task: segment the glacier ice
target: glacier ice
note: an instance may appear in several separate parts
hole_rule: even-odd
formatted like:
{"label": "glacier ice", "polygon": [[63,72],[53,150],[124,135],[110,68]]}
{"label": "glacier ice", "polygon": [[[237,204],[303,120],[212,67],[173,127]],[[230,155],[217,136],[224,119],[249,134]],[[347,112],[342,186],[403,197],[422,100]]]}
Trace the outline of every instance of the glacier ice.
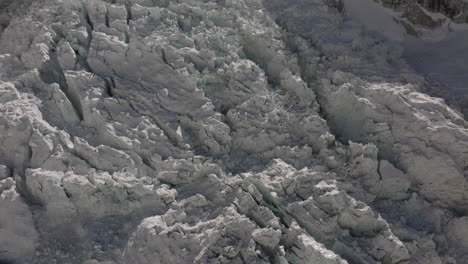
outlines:
{"label": "glacier ice", "polygon": [[463,264],[468,250],[468,154],[468,126],[462,116],[440,99],[421,93],[426,81],[402,59],[403,47],[393,39],[366,31],[359,20],[344,16],[339,1],[305,0],[276,1],[246,0],[205,1],[189,0],[45,0],[26,3],[17,16],[8,16],[8,24],[0,33],[0,263],[315,263],[432,263]]}

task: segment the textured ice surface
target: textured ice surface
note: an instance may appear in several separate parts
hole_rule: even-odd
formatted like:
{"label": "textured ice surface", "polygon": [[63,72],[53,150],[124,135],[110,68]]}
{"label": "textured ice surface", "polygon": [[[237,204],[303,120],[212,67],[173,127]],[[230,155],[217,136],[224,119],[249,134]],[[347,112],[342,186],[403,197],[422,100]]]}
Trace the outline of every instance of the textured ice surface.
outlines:
{"label": "textured ice surface", "polygon": [[0,37],[0,262],[13,263],[331,263],[452,263],[463,264],[468,253],[467,230],[468,200],[467,170],[468,158],[468,131],[466,121],[441,100],[420,93],[426,81],[401,58],[403,48],[384,35],[365,30],[361,21],[343,15],[332,1],[312,0],[271,1],[251,0],[202,1],[132,0],[43,0],[34,2],[21,16],[13,17]]}

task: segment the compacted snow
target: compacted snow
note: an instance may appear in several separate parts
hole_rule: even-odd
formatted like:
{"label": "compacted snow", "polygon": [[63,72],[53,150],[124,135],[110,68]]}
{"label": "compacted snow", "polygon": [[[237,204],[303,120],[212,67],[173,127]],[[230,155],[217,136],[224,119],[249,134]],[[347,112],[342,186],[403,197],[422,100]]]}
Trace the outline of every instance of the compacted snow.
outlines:
{"label": "compacted snow", "polygon": [[[429,82],[421,73],[425,70],[410,66],[404,58],[403,31],[396,25],[381,33],[391,21],[390,16],[377,19],[384,9],[371,1],[346,2],[314,0],[176,0],[40,0],[9,16],[7,26],[0,36],[0,263],[70,263],[99,264],[134,263],[302,263],[464,264],[468,254],[468,123],[441,99],[424,94]],[[377,12],[363,19],[366,10]]]}
{"label": "compacted snow", "polygon": [[[402,6],[394,10],[384,7],[379,1],[369,0],[344,0],[345,15],[350,19],[358,22],[370,33],[380,35],[387,39],[388,45],[404,48],[403,57],[416,72],[425,77],[428,82],[424,90],[432,95],[444,98],[451,105],[467,117],[468,113],[468,25],[454,23],[442,14],[431,12],[418,6],[422,13],[418,16],[424,16],[425,20],[419,18],[427,24],[436,23],[435,21],[442,21],[438,27],[428,29],[418,24],[411,24],[411,21],[418,21],[418,19],[410,19],[405,13],[412,7]],[[411,13],[410,16],[417,16],[418,13]]]}
{"label": "compacted snow", "polygon": [[468,29],[450,32],[445,39],[437,41],[426,41],[415,38],[408,38],[404,55],[408,62],[419,72],[432,82],[429,87],[430,92],[438,96],[446,98],[447,102],[456,106],[464,114],[465,118],[468,117]]}
{"label": "compacted snow", "polygon": [[343,0],[346,15],[364,26],[369,31],[373,31],[382,34],[388,39],[398,41],[403,41],[406,35],[406,31],[403,25],[397,22],[389,10],[374,0]]}

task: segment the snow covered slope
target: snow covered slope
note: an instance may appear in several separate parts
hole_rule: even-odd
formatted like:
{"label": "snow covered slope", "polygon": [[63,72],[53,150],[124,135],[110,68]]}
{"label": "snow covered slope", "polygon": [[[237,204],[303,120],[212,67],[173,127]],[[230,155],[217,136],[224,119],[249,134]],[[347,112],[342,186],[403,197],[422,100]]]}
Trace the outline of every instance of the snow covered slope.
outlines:
{"label": "snow covered slope", "polygon": [[468,62],[468,21],[468,4],[464,4],[459,0],[427,1],[418,1],[421,5],[414,1],[404,1],[382,0],[378,1],[368,0],[343,0],[344,6],[344,12],[347,17],[361,24],[368,31],[380,35],[389,40],[398,42],[390,45],[403,46],[404,50],[403,56],[414,70],[426,78],[427,83],[424,87],[424,91],[434,96],[442,97],[453,107],[468,117]]}
{"label": "snow covered slope", "polygon": [[23,16],[14,17],[0,36],[0,263],[7,263],[316,263],[429,263],[464,263],[468,250],[468,131],[466,121],[441,100],[419,92],[427,82],[400,57],[404,51],[400,41],[363,27],[362,21],[344,16],[338,5],[320,0],[204,0],[40,0],[32,3]]}
{"label": "snow covered slope", "polygon": [[367,31],[372,31],[379,32],[389,39],[397,41],[404,41],[406,35],[406,31],[404,26],[396,21],[394,16],[384,6],[377,2],[372,0],[343,0],[346,15],[350,17],[357,22],[365,26]]}
{"label": "snow covered slope", "polygon": [[447,102],[455,107],[464,114],[466,120],[468,116],[468,42],[468,26],[466,29],[458,30],[448,33],[446,37],[438,41],[425,41],[417,38],[409,37],[407,41],[404,55],[405,59],[413,66],[415,70],[424,75],[430,83],[426,88],[430,94],[444,98]]}

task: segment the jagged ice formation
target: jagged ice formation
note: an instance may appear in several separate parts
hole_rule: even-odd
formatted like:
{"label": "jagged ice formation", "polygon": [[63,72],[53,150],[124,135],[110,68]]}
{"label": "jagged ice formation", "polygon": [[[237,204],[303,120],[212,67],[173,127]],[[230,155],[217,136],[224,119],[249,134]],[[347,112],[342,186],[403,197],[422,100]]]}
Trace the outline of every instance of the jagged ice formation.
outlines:
{"label": "jagged ice formation", "polygon": [[425,82],[401,57],[401,51],[379,35],[366,33],[361,24],[344,16],[341,8],[330,1],[312,0],[174,0],[36,0],[16,18],[10,19],[0,37],[0,263],[298,263],[465,264],[468,256],[468,133],[466,121],[442,101],[420,92]]}

